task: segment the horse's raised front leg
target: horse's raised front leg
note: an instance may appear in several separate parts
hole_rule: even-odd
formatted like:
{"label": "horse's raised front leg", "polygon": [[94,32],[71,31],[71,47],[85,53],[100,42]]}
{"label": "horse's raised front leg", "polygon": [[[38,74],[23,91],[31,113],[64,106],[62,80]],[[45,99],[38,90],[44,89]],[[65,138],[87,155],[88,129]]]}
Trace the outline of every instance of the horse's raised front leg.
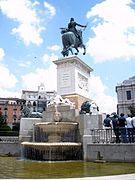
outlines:
{"label": "horse's raised front leg", "polygon": [[84,50],[83,55],[87,54],[86,53],[86,48],[84,44],[82,44],[82,46]]}
{"label": "horse's raised front leg", "polygon": [[62,52],[61,52],[64,57],[69,55],[69,53],[68,49],[64,48],[63,48]]}
{"label": "horse's raised front leg", "polygon": [[77,52],[76,51],[75,55],[78,55],[79,51],[78,48],[75,48]]}

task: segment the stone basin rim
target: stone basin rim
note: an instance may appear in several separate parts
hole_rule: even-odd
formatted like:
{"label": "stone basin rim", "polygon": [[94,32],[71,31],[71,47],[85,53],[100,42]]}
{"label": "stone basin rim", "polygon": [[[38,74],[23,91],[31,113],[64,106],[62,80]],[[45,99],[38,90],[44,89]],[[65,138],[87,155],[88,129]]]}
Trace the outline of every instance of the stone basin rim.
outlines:
{"label": "stone basin rim", "polygon": [[55,142],[50,143],[46,142],[47,143],[41,142],[22,142],[21,145],[25,145],[28,146],[26,145],[40,146],[80,146],[83,144],[81,143],[67,142],[59,142],[55,143]]}
{"label": "stone basin rim", "polygon": [[38,125],[59,125],[60,124],[71,125],[75,124],[76,125],[79,123],[77,122],[67,122],[63,121],[65,122],[39,122],[35,124]]}

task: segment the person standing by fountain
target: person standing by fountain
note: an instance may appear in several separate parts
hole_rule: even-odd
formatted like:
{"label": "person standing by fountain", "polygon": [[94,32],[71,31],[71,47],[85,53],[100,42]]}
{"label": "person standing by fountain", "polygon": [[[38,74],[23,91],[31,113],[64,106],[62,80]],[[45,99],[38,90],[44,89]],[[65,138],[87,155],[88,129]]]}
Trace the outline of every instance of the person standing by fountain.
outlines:
{"label": "person standing by fountain", "polygon": [[117,114],[113,114],[115,115],[111,118],[112,120],[112,124],[114,133],[116,137],[116,143],[120,143],[119,132],[119,127],[118,118]]}
{"label": "person standing by fountain", "polygon": [[122,144],[123,143],[127,143],[126,129],[126,127],[125,127],[127,123],[126,122],[126,118],[124,117],[124,113],[121,113],[119,119],[118,117],[119,129],[120,127],[119,131],[120,129],[121,139]]}
{"label": "person standing by fountain", "polygon": [[111,119],[109,114],[107,114],[105,119],[104,120],[104,126],[107,127],[111,127]]}
{"label": "person standing by fountain", "polygon": [[106,132],[106,141],[108,144],[111,140],[112,135],[112,131],[111,127],[112,127],[110,115],[111,114],[107,114],[105,119],[104,120],[104,125]]}
{"label": "person standing by fountain", "polygon": [[134,137],[134,143],[135,141],[135,115],[134,117],[133,115],[132,120],[133,131]]}
{"label": "person standing by fountain", "polygon": [[134,135],[132,123],[132,118],[130,114],[128,114],[128,117],[126,119],[127,129],[128,137],[128,141],[129,143],[133,143],[134,141]]}

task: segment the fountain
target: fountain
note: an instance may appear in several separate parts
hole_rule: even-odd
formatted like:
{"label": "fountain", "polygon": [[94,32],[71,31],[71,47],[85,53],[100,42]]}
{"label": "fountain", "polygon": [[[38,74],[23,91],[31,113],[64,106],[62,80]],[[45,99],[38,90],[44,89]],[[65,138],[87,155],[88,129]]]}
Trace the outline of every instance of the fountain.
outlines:
{"label": "fountain", "polygon": [[[62,102],[63,100],[59,95],[52,100],[51,104],[46,111],[47,111],[44,116],[44,117],[41,122],[35,123],[33,126],[33,141],[31,142],[23,142],[21,143],[23,156],[25,158],[33,160],[46,161],[62,161],[77,160],[81,160],[82,158],[82,143],[78,141],[79,127],[79,123],[71,119],[68,122],[68,117],[63,117],[62,113],[64,112],[63,109],[69,110],[69,111],[66,116],[70,113],[70,109],[71,111],[73,110],[68,107],[72,107],[68,105],[70,104],[66,104]],[[51,118],[49,120],[48,122],[47,116]]]}

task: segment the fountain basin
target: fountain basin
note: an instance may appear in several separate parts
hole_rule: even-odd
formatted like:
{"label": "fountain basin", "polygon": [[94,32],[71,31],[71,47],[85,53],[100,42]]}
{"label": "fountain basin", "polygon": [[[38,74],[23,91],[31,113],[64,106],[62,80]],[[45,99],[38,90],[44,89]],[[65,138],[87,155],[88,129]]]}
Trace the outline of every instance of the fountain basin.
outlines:
{"label": "fountain basin", "polygon": [[81,143],[69,142],[57,142],[53,143],[33,142],[23,142],[22,144],[21,142],[22,148],[22,153],[24,158],[35,160],[44,161],[61,161],[78,160],[82,160],[82,145]]}
{"label": "fountain basin", "polygon": [[41,123],[36,123],[34,129],[34,141],[37,142],[76,142],[77,140],[78,124],[77,122],[43,122]]}
{"label": "fountain basin", "polygon": [[33,160],[46,161],[61,161],[78,160],[82,160],[82,144],[78,142],[78,140],[79,126],[77,122],[58,122],[52,121],[54,122],[42,122],[34,124],[33,129],[33,142],[23,142],[21,143],[22,147],[22,154],[24,158]]}

